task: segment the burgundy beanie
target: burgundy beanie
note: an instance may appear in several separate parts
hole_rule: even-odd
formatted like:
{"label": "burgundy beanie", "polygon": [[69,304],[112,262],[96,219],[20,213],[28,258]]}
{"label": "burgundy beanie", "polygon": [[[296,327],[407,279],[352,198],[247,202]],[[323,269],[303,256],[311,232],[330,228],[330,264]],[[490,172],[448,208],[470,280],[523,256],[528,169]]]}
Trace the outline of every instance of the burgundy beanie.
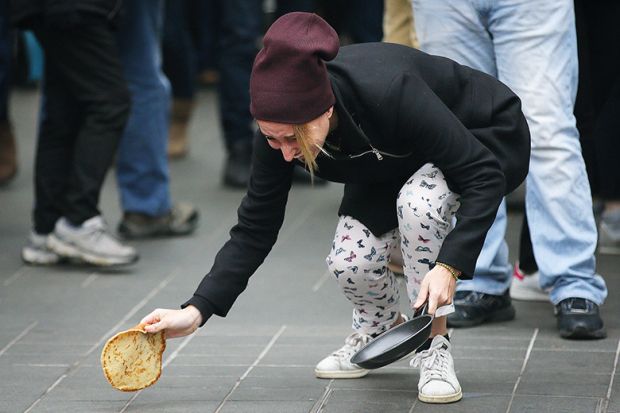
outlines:
{"label": "burgundy beanie", "polygon": [[263,39],[264,45],[255,59],[250,80],[250,95],[251,99],[250,110],[255,119],[290,124],[302,124],[318,117],[336,102],[328,76],[325,62],[333,59],[337,55],[339,47],[339,38],[334,29],[324,20],[316,14],[299,12],[284,15],[275,21],[266,33]]}

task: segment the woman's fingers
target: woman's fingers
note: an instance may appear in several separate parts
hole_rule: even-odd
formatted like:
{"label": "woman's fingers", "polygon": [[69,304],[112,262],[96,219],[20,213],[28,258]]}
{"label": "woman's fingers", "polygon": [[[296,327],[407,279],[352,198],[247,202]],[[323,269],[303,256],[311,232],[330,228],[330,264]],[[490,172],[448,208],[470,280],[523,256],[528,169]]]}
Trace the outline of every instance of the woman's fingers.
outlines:
{"label": "woman's fingers", "polygon": [[157,309],[151,313],[144,318],[140,323],[145,323],[144,330],[149,333],[156,333],[160,331],[164,330],[168,327],[167,310]]}
{"label": "woman's fingers", "polygon": [[152,312],[143,318],[140,323],[149,325],[152,324],[159,322],[161,318],[161,314],[160,316],[161,310],[157,309]]}
{"label": "woman's fingers", "polygon": [[417,299],[414,305],[414,309],[418,309],[420,307],[427,301],[428,289],[428,283],[425,278],[422,283],[421,288],[418,294]]}

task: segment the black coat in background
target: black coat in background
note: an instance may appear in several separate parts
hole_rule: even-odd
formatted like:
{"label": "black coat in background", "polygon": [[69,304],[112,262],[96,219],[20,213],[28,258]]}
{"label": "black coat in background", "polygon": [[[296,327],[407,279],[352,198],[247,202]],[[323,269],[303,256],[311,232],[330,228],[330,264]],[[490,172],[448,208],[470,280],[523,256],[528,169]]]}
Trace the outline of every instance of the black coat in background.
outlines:
{"label": "black coat in background", "polygon": [[[457,224],[444,241],[437,260],[461,270],[464,278],[471,278],[487,232],[493,222],[502,197],[517,187],[527,175],[530,151],[530,136],[518,97],[495,78],[442,57],[432,56],[408,47],[384,43],[369,43],[342,47],[336,59],[327,65],[336,99],[335,109],[339,124],[327,137],[325,148],[332,156],[319,155],[317,175],[328,180],[345,183],[344,197],[338,214],[353,216],[378,236],[397,227],[396,196],[406,180],[425,163],[433,163],[444,173],[451,189],[460,195],[461,205],[456,214]],[[201,312],[205,321],[213,313],[224,316],[246,286],[250,276],[264,260],[275,242],[282,223],[294,165],[283,160],[281,152],[270,148],[264,137],[258,136],[255,141],[252,175],[247,193],[238,211],[238,223],[230,232],[231,238],[217,254],[214,265],[187,304],[195,305]]]}

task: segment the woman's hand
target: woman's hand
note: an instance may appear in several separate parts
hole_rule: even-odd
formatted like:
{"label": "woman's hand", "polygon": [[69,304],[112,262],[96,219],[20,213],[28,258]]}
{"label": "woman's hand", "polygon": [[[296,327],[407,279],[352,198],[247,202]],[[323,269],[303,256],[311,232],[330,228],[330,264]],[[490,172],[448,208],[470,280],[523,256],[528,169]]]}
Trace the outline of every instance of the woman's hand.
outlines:
{"label": "woman's hand", "polygon": [[194,332],[200,325],[202,321],[202,316],[196,307],[190,305],[185,308],[180,310],[164,309],[157,309],[142,319],[141,323],[146,324],[144,330],[149,333],[155,333],[164,330],[166,338],[172,338],[185,336]]}
{"label": "woman's hand", "polygon": [[452,303],[453,296],[455,291],[456,281],[448,269],[437,265],[425,275],[416,301],[414,305],[415,310],[424,304],[428,299],[428,313],[433,315],[438,307]]}

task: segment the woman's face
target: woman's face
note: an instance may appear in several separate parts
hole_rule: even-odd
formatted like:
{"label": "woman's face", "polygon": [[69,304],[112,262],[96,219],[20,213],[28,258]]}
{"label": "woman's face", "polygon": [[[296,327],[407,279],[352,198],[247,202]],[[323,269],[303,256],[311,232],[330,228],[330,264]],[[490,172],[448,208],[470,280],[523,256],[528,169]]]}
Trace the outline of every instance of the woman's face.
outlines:
{"label": "woman's face", "polygon": [[[288,124],[257,120],[258,127],[267,140],[269,145],[274,149],[281,150],[284,159],[288,162],[298,159],[304,161],[292,124]],[[329,107],[331,108],[314,120],[308,122],[308,131],[312,144],[310,145],[313,157],[316,158],[325,141],[327,135],[329,131],[329,121],[333,112],[333,107]]]}

